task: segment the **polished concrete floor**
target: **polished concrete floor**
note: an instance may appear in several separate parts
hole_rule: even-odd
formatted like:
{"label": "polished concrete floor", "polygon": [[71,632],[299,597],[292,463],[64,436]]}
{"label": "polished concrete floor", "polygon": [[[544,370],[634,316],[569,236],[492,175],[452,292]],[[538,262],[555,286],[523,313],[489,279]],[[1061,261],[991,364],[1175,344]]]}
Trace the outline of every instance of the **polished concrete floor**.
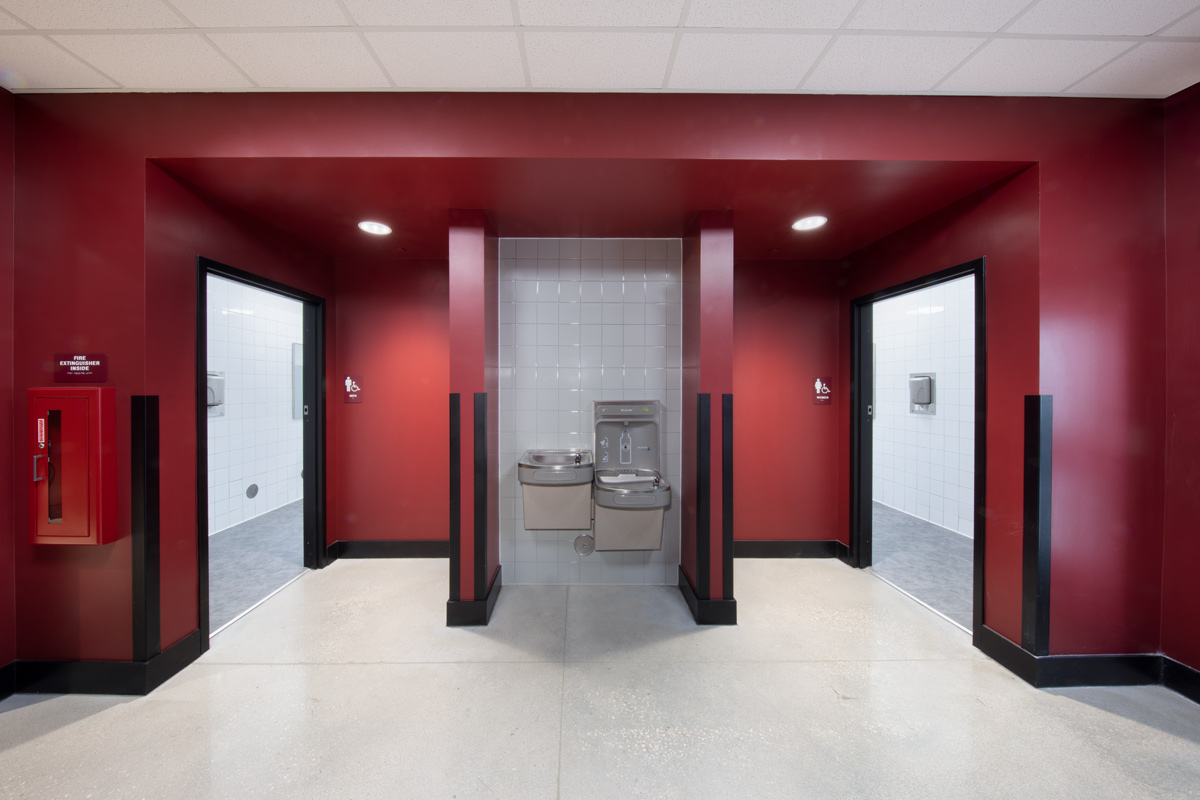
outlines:
{"label": "polished concrete floor", "polygon": [[211,535],[209,539],[209,592],[210,630],[217,631],[305,571],[303,564],[303,500],[298,500]]}
{"label": "polished concrete floor", "polygon": [[447,563],[443,560],[343,560],[301,578],[213,639],[211,651],[147,698],[16,696],[0,703],[0,797],[59,798],[823,798],[1172,798],[1200,796],[1200,707],[1160,687],[1036,691],[973,649],[967,634],[867,572],[852,570],[835,560],[737,561],[738,627],[700,628],[693,624],[678,591],[667,587],[513,586],[504,589],[487,628],[447,629],[444,625]]}
{"label": "polished concrete floor", "polygon": [[966,630],[971,630],[973,599],[973,539],[878,502],[873,502],[872,523],[872,569],[887,581],[944,615]]}

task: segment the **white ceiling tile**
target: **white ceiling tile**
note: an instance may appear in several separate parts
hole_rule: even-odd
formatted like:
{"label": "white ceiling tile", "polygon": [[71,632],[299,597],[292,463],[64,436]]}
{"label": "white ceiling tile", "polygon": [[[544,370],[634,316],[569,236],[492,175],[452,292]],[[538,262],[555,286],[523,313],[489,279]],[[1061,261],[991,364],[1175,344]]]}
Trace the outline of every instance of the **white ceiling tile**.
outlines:
{"label": "white ceiling tile", "polygon": [[13,30],[26,29],[26,27],[5,12],[0,9],[0,30]]}
{"label": "white ceiling tile", "polygon": [[117,88],[117,85],[47,39],[40,36],[0,36],[0,83],[9,90],[68,89],[102,89]]}
{"label": "white ceiling tile", "polygon": [[533,88],[557,89],[626,90],[661,88],[674,38],[674,33],[605,33],[527,32],[524,37]]}
{"label": "white ceiling tile", "polygon": [[380,32],[364,34],[399,88],[437,89],[486,89],[525,88],[525,80],[517,34],[510,32]]}
{"label": "white ceiling tile", "polygon": [[804,91],[860,93],[925,93],[987,40],[981,38],[840,35],[802,87]]}
{"label": "white ceiling tile", "polygon": [[350,22],[336,0],[258,0],[252,3],[245,0],[171,0],[173,6],[197,27],[287,27],[344,26]]}
{"label": "white ceiling tile", "polygon": [[1171,36],[1194,37],[1200,37],[1200,10],[1189,14],[1189,15],[1170,27],[1162,31],[1162,35]]}
{"label": "white ceiling tile", "polygon": [[1200,82],[1200,44],[1180,42],[1148,42],[1138,46],[1071,88],[1070,93],[1143,96],[1160,98],[1166,97]]}
{"label": "white ceiling tile", "polygon": [[1154,33],[1197,7],[1197,0],[1042,0],[1023,15],[1008,30],[1008,32],[1019,33],[1113,35],[1148,35]]}
{"label": "white ceiling tile", "polygon": [[342,0],[358,24],[366,26],[461,26],[514,25],[511,0]]}
{"label": "white ceiling tile", "polygon": [[95,29],[176,28],[187,27],[186,23],[159,0],[59,0],[52,2],[45,0],[1,0],[0,5],[11,14],[37,29]]}
{"label": "white ceiling tile", "polygon": [[786,28],[837,28],[844,22],[856,4],[856,0],[741,0],[692,0],[685,25],[691,27]]}
{"label": "white ceiling tile", "polygon": [[1029,4],[1029,0],[908,0],[904,3],[893,0],[866,0],[846,26],[851,29],[996,32]]}
{"label": "white ceiling tile", "polygon": [[263,88],[336,88],[355,89],[388,87],[387,80],[356,33],[287,32],[283,33],[234,33],[210,34],[211,40]]}
{"label": "white ceiling tile", "polygon": [[785,91],[794,89],[830,40],[830,35],[774,34],[748,33],[741,34],[687,33],[681,37],[670,79],[669,88],[687,90],[743,91]]}
{"label": "white ceiling tile", "polygon": [[251,84],[199,34],[154,34],[85,35],[59,35],[53,39],[119,83],[123,88],[180,90],[249,88]]}
{"label": "white ceiling tile", "polygon": [[675,27],[679,22],[684,0],[659,0],[653,3],[642,0],[517,0],[521,24],[529,26],[605,26],[609,27],[632,26],[652,26]]}
{"label": "white ceiling tile", "polygon": [[939,91],[970,93],[1058,93],[1133,45],[1119,41],[1040,40],[1000,39],[990,41],[957,71],[938,87]]}

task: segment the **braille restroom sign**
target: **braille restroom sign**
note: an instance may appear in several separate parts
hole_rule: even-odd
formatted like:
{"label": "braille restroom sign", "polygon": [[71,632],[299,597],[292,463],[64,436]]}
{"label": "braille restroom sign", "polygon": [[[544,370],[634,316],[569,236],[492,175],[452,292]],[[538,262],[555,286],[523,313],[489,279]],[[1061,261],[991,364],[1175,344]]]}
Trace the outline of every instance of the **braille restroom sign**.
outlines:
{"label": "braille restroom sign", "polygon": [[813,405],[830,405],[832,402],[832,391],[830,387],[831,377],[818,377],[814,379],[813,390]]}
{"label": "braille restroom sign", "polygon": [[361,384],[362,380],[361,376],[346,376],[344,380],[344,388],[345,392],[344,399],[345,403],[363,403]]}

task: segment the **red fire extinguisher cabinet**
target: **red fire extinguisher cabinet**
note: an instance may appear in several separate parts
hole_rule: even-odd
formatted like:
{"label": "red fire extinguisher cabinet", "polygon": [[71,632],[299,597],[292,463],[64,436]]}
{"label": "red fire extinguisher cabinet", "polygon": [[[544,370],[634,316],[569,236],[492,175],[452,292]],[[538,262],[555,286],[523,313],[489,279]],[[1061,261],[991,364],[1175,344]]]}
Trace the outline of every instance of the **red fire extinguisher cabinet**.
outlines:
{"label": "red fire extinguisher cabinet", "polygon": [[29,534],[31,543],[59,545],[104,545],[117,540],[116,429],[116,394],[113,388],[53,388],[28,389],[29,443],[31,471],[28,494],[30,511]]}

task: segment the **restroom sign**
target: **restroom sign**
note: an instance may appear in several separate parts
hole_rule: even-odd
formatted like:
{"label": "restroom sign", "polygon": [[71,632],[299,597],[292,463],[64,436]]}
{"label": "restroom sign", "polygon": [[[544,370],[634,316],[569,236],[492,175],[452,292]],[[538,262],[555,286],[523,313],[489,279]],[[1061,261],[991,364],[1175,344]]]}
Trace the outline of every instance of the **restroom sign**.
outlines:
{"label": "restroom sign", "polygon": [[831,378],[827,376],[822,377],[815,377],[813,385],[813,405],[830,405],[832,402]]}
{"label": "restroom sign", "polygon": [[102,383],[107,381],[107,368],[108,360],[105,354],[58,353],[54,355],[53,376],[55,382],[97,382]]}
{"label": "restroom sign", "polygon": [[344,379],[344,403],[363,403],[361,384],[362,380],[361,376],[346,376]]}

